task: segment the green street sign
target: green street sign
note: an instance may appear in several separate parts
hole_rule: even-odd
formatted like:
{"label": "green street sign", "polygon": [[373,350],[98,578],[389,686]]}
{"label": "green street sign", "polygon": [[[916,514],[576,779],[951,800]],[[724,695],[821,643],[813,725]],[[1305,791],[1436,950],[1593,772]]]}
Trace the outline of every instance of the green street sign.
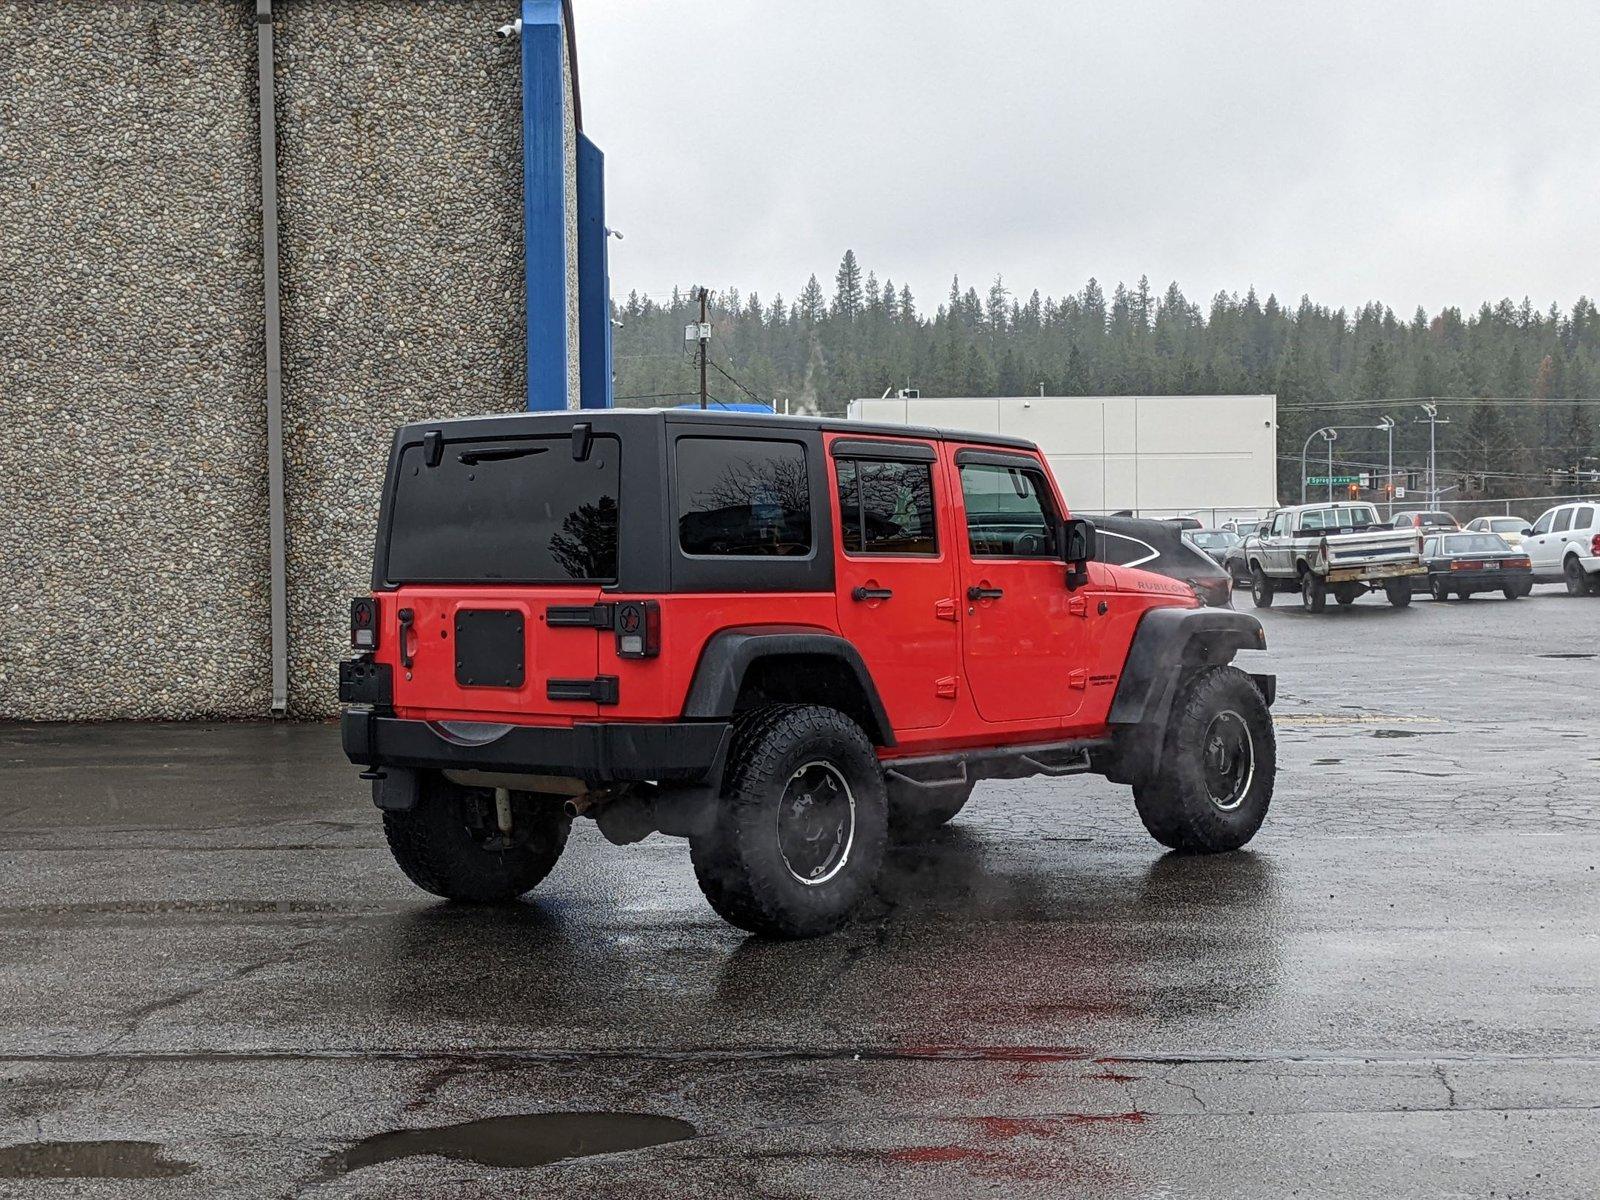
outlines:
{"label": "green street sign", "polygon": [[1307,482],[1311,485],[1334,485],[1363,484],[1363,478],[1358,475],[1336,475],[1332,476],[1311,476]]}

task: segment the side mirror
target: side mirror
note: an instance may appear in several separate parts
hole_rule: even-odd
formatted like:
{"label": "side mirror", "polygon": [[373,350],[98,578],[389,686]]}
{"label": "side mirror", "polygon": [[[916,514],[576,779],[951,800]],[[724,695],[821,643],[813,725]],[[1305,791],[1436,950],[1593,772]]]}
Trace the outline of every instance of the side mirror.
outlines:
{"label": "side mirror", "polygon": [[1088,574],[1086,567],[1088,562],[1094,559],[1097,543],[1097,530],[1092,521],[1081,518],[1070,518],[1056,526],[1057,556],[1068,564],[1067,585],[1071,590],[1087,582]]}
{"label": "side mirror", "polygon": [[1534,536],[1534,530],[1530,527],[1524,527],[1521,532],[1521,536],[1526,537]]}

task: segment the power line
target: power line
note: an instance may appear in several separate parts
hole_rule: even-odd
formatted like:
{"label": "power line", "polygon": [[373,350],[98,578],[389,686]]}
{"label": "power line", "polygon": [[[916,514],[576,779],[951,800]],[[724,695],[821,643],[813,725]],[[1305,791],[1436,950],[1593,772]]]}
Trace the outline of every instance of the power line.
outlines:
{"label": "power line", "polygon": [[1316,403],[1293,403],[1280,406],[1280,411],[1303,412],[1343,411],[1389,407],[1397,405],[1433,403],[1442,406],[1467,406],[1483,404],[1535,407],[1547,405],[1570,406],[1600,406],[1600,398],[1526,397],[1392,397],[1372,400],[1338,400]]}

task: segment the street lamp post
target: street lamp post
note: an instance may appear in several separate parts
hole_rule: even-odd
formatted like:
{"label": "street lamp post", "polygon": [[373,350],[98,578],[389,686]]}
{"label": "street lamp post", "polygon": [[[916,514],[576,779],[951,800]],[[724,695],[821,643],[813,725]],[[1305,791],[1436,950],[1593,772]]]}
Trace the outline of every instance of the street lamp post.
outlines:
{"label": "street lamp post", "polygon": [[1386,518],[1392,522],[1394,497],[1393,490],[1393,444],[1394,430],[1396,423],[1392,417],[1386,415],[1381,418],[1377,427],[1386,431],[1388,439],[1387,469],[1385,479],[1385,493],[1387,509]]}
{"label": "street lamp post", "polygon": [[1330,472],[1331,477],[1331,444],[1336,435],[1330,427],[1323,427],[1315,430],[1308,436],[1303,445],[1302,454],[1302,477],[1301,504],[1306,503],[1307,499],[1308,465],[1307,467],[1309,447],[1311,441],[1320,435],[1325,437],[1329,440]]}

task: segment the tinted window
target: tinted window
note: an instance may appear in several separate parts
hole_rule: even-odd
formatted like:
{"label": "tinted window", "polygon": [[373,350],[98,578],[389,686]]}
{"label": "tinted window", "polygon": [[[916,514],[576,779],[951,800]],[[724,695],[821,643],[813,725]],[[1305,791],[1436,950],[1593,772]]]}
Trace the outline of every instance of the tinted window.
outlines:
{"label": "tinted window", "polygon": [[1097,560],[1115,565],[1132,566],[1147,562],[1157,557],[1157,551],[1147,543],[1127,535],[1100,530],[1098,534]]}
{"label": "tinted window", "polygon": [[595,436],[590,457],[582,463],[572,460],[570,436],[445,443],[441,462],[429,468],[420,444],[404,448],[397,468],[386,572],[390,582],[512,582],[549,583],[576,580],[608,582],[616,580],[620,443],[614,436]]}
{"label": "tinted window", "polygon": [[1574,529],[1586,529],[1594,523],[1594,510],[1592,506],[1584,506],[1576,509],[1573,525]]}
{"label": "tinted window", "polygon": [[1427,556],[1436,556],[1439,552],[1439,539],[1435,537],[1425,539],[1422,553]]}
{"label": "tinted window", "polygon": [[1551,531],[1557,533],[1569,530],[1572,525],[1573,510],[1569,507],[1558,509]]}
{"label": "tinted window", "polygon": [[981,557],[1054,557],[1051,511],[1045,498],[1043,477],[1039,472],[1028,469],[970,463],[959,468],[971,553]]}
{"label": "tinted window", "polygon": [[1421,514],[1421,519],[1424,524],[1455,527],[1457,523],[1450,514],[1442,512],[1428,512]]}
{"label": "tinted window", "polygon": [[808,554],[812,544],[810,494],[804,448],[799,443],[707,438],[680,438],[676,444],[676,489],[680,546],[686,554],[716,556],[798,556]]}
{"label": "tinted window", "polygon": [[1549,510],[1540,516],[1538,520],[1532,528],[1534,534],[1544,534],[1550,531],[1552,521],[1555,510]]}
{"label": "tinted window", "polygon": [[932,464],[918,462],[839,460],[836,464],[842,545],[847,553],[886,554],[937,554],[936,518],[933,501]]}

